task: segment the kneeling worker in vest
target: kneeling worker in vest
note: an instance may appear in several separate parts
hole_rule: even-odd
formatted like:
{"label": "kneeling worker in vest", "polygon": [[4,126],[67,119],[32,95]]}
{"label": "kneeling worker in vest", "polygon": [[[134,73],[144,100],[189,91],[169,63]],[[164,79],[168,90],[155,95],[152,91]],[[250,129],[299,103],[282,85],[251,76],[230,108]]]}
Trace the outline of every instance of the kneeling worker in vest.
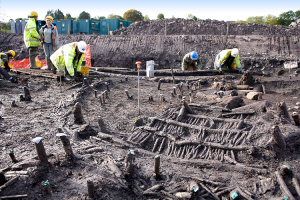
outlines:
{"label": "kneeling worker in vest", "polygon": [[194,51],[192,52],[191,52],[185,55],[182,61],[182,70],[184,71],[186,70],[191,71],[195,71],[199,69],[201,69],[201,63],[199,58],[198,57],[197,53]]}
{"label": "kneeling worker in vest", "polygon": [[222,51],[216,56],[214,64],[214,68],[217,70],[223,71],[232,70],[238,69],[241,70],[241,66],[239,58],[239,52],[237,48],[232,48],[234,49],[227,49]]}
{"label": "kneeling worker in vest", "polygon": [[29,17],[29,20],[25,27],[24,32],[24,41],[27,48],[29,48],[30,70],[31,69],[40,69],[40,68],[36,66],[35,58],[38,54],[38,47],[42,46],[41,45],[40,40],[40,36],[38,32],[38,23],[37,21],[38,17],[38,13],[34,11],[32,11]]}
{"label": "kneeling worker in vest", "polygon": [[[17,79],[14,78],[9,75],[6,71],[9,71],[10,69],[10,67],[8,65],[9,59],[14,57],[15,56],[15,52],[12,50],[7,51],[9,52],[4,53],[0,53],[0,66],[1,64],[0,69],[0,74],[4,76],[5,79],[9,80],[13,83],[18,83]],[[1,66],[4,66],[5,69],[4,70]]]}
{"label": "kneeling worker in vest", "polygon": [[[61,47],[50,56],[50,59],[55,68],[62,72],[66,69],[65,74],[65,81],[69,81],[73,80],[73,77],[79,75],[79,73],[83,59],[87,44],[83,41],[79,41],[81,42],[75,42],[67,44]],[[52,72],[55,74],[56,70]]]}

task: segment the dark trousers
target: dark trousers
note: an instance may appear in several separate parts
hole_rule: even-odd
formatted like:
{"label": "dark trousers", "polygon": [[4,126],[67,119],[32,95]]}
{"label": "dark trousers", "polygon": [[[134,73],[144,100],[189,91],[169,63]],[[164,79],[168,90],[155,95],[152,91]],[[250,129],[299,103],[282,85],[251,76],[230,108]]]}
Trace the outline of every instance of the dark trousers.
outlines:
{"label": "dark trousers", "polygon": [[0,74],[3,75],[6,80],[10,79],[12,77],[4,70],[6,69],[3,69],[0,65]]}

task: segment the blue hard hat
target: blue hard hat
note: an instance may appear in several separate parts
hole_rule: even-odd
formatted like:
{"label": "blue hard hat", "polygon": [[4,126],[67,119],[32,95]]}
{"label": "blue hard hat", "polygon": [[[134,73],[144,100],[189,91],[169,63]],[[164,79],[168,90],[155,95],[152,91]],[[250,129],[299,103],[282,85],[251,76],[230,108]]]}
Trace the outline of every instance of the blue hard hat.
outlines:
{"label": "blue hard hat", "polygon": [[194,50],[191,54],[191,58],[194,60],[197,60],[198,58],[198,56],[196,52]]}

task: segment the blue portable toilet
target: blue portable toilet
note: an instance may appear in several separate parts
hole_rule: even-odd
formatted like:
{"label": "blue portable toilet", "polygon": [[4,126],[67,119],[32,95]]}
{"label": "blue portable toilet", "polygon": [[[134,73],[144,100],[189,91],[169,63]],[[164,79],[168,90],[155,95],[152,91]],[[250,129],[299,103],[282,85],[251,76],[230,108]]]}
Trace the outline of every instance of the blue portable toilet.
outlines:
{"label": "blue portable toilet", "polygon": [[15,21],[13,20],[10,21],[11,29],[11,33],[16,33],[16,30]]}
{"label": "blue portable toilet", "polygon": [[56,25],[58,33],[59,34],[72,34],[73,32],[73,20],[58,20],[56,21]]}

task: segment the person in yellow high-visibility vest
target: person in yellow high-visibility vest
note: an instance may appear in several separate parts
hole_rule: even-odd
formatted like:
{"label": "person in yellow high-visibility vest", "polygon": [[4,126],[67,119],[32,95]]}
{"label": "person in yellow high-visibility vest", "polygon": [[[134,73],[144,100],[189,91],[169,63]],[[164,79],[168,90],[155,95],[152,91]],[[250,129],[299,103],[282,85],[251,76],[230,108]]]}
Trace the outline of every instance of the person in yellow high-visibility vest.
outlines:
{"label": "person in yellow high-visibility vest", "polygon": [[29,48],[30,70],[31,69],[40,69],[40,68],[36,66],[35,58],[38,54],[38,46],[39,48],[41,46],[40,41],[40,36],[38,32],[38,26],[37,21],[38,17],[38,13],[34,11],[32,11],[29,17],[29,20],[25,27],[24,32],[24,41],[27,48]]}
{"label": "person in yellow high-visibility vest", "polygon": [[234,49],[227,49],[222,51],[216,56],[214,64],[214,68],[217,70],[223,71],[232,70],[238,69],[241,70],[241,66],[239,58],[239,52],[237,48],[232,48]]}
{"label": "person in yellow high-visibility vest", "polygon": [[[18,80],[10,76],[6,71],[6,70],[9,71],[10,69],[9,64],[8,66],[9,60],[9,59],[14,57],[15,56],[15,52],[12,50],[8,50],[10,51],[3,53],[2,51],[0,54],[0,74],[6,79],[11,81],[13,83],[18,83]],[[4,66],[4,68],[1,67],[2,66]]]}
{"label": "person in yellow high-visibility vest", "polygon": [[[53,65],[61,72],[63,72],[66,67],[65,76],[65,81],[71,81],[75,75],[76,77],[81,68],[81,66],[86,49],[87,44],[83,41],[79,41],[81,42],[75,42],[67,44],[61,47],[53,53],[50,57],[50,59]],[[54,74],[57,71],[53,71]]]}

